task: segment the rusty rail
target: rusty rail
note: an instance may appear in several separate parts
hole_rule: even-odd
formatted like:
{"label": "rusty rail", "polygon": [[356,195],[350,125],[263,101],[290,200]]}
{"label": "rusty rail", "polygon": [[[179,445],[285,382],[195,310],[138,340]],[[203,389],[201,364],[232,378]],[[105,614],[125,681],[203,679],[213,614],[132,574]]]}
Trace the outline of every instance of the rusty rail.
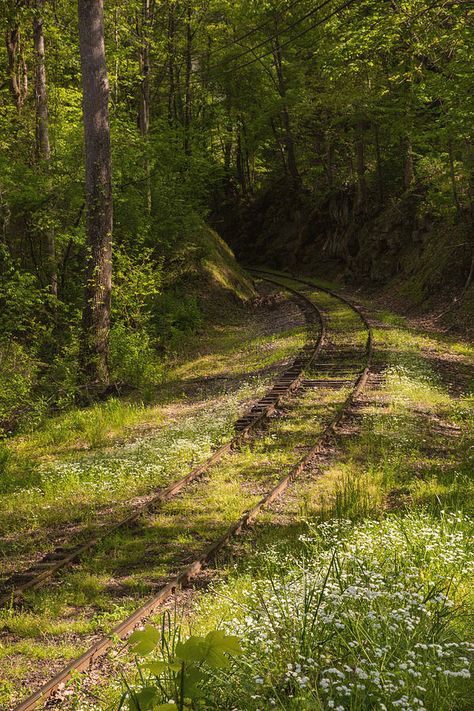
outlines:
{"label": "rusty rail", "polygon": [[324,343],[326,335],[326,323],[323,313],[303,296],[291,288],[287,289],[296,296],[312,314],[320,324],[319,336],[314,344],[306,345],[298,354],[292,365],[277,379],[271,391],[257,402],[248,413],[239,419],[235,425],[236,433],[230,441],[220,446],[207,460],[191,470],[188,474],[160,491],[130,514],[111,526],[91,536],[84,542],[73,547],[61,547],[48,554],[39,562],[24,572],[15,574],[6,581],[0,590],[0,606],[8,605],[28,590],[40,587],[62,569],[81,558],[106,538],[118,530],[132,525],[143,515],[180,494],[188,485],[199,479],[254,432],[269,418],[274,414],[283,400],[298,389],[302,379],[304,369],[314,361]]}
{"label": "rusty rail", "polygon": [[[161,607],[163,603],[179,590],[190,583],[204,567],[212,562],[218,552],[257,518],[260,512],[283,494],[290,485],[323,448],[350,406],[366,384],[373,356],[373,336],[371,326],[360,310],[343,297],[310,283],[314,289],[325,291],[335,298],[344,302],[358,314],[368,331],[366,351],[366,363],[354,381],[354,387],[342,406],[320,435],[317,441],[299,461],[253,508],[246,512],[217,540],[204,550],[202,554],[173,578],[150,600],[112,630],[108,635],[101,638],[81,656],[70,663],[41,688],[16,707],[14,711],[30,711],[51,697],[58,688],[62,686],[76,674],[90,669],[96,659],[102,656],[115,644],[117,639],[123,639],[140,624]],[[313,363],[323,344],[326,333],[324,318],[323,325],[319,340],[314,352],[295,379],[301,381],[304,369]],[[315,309],[317,308],[310,299],[287,285],[265,275],[264,279],[296,293]],[[290,276],[291,280],[307,284],[309,283]]]}

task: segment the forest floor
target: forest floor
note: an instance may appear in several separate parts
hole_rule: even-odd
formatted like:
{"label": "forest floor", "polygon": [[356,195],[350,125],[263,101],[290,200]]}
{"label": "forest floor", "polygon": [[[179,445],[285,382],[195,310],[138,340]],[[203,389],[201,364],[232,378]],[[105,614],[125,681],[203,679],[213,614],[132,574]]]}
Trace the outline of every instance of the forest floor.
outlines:
{"label": "forest floor", "polygon": [[[265,290],[263,300],[251,307],[235,305],[223,313],[219,323],[211,324],[193,343],[189,343],[169,367],[167,381],[158,391],[155,402],[147,407],[133,401],[114,399],[85,410],[78,410],[50,419],[39,431],[11,439],[8,444],[8,466],[3,481],[0,529],[1,581],[5,581],[13,572],[24,570],[70,539],[78,543],[132,511],[156,491],[179,478],[230,436],[235,420],[257,400],[305,342],[307,329],[303,314],[292,298]],[[144,600],[148,591],[146,580],[151,571],[143,566],[140,582],[129,583],[131,598],[112,606],[100,596],[111,583],[110,575],[97,564],[86,574],[77,569],[60,589],[28,594],[21,611],[12,607],[0,612],[3,631],[0,641],[0,707],[17,700],[35,686],[35,674],[31,672],[31,660],[41,661],[43,680],[47,662],[50,673],[77,654],[79,634],[83,645],[95,634],[106,630],[137,606],[136,587]],[[124,556],[114,561],[115,566],[131,569],[139,561],[150,542],[142,541],[142,548],[124,553],[125,543],[120,534],[111,542],[112,550],[122,549]],[[83,622],[72,613],[75,604],[88,608]],[[232,499],[232,490],[224,495]]]}
{"label": "forest floor", "polygon": [[[471,709],[464,642],[472,638],[472,471],[474,466],[474,346],[451,335],[421,328],[420,325],[371,303],[363,305],[374,327],[375,359],[366,389],[339,426],[328,449],[219,561],[218,571],[208,571],[193,593],[177,599],[177,625],[198,635],[219,627],[238,635],[245,653],[230,676],[212,677],[213,708],[263,709],[367,709],[367,698],[378,708]],[[184,352],[152,407],[117,400],[51,420],[40,432],[11,441],[10,489],[5,485],[0,527],[4,578],[57,546],[73,533],[79,539],[98,525],[105,525],[173,479],[231,433],[232,424],[251,401],[260,396],[308,337],[299,307],[289,298],[281,296],[250,311],[237,307]],[[0,707],[9,708],[146,599],[179,563],[188,560],[262,495],[292,464],[348,394],[344,389],[303,389],[252,445],[245,447],[137,528],[115,533],[87,559],[43,589],[26,593],[22,604],[2,610]],[[118,709],[125,674],[131,685],[140,688],[131,654],[123,648],[82,683],[77,680],[57,698],[58,708]],[[354,323],[355,317],[316,290],[310,297],[329,314],[335,339],[365,337]],[[313,585],[324,613],[319,640],[303,631],[306,595]]]}

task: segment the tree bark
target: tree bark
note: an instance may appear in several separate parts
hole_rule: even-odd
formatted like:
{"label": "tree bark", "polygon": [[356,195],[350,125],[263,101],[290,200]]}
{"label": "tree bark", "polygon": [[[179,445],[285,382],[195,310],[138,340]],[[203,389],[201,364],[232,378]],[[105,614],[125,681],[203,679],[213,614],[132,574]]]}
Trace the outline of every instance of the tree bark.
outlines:
{"label": "tree bark", "polygon": [[414,168],[413,153],[411,137],[408,134],[405,139],[405,148],[404,171],[404,189],[407,190],[412,186],[414,179]]}
{"label": "tree bark", "polygon": [[192,75],[192,46],[193,42],[192,25],[192,5],[190,1],[187,3],[186,14],[186,65],[185,88],[184,130],[184,149],[186,157],[191,155],[190,131],[191,123],[192,99],[191,83]]}
{"label": "tree bark", "polygon": [[279,132],[274,120],[271,117],[270,123],[275,140],[277,147],[277,151],[281,159],[283,172],[286,175],[288,175],[287,157],[285,154],[285,149],[280,138]]}
{"label": "tree bark", "polygon": [[[147,142],[150,128],[150,35],[152,16],[151,0],[143,0],[142,9],[142,43],[140,53],[141,80],[140,87],[139,126],[141,135]],[[148,156],[146,152],[145,159],[146,185],[147,195],[147,205],[148,213],[151,213],[152,207],[152,199],[150,173],[150,166]],[[144,148],[148,152],[148,145]]]}
{"label": "tree bark", "polygon": [[474,280],[474,148],[471,142],[467,140],[466,145],[466,151],[464,161],[467,172],[467,181],[469,208],[469,231],[471,238],[471,259],[469,272],[467,278],[462,294],[463,297],[470,287]]}
{"label": "tree bark", "polygon": [[108,108],[109,88],[105,53],[104,34],[103,0],[78,0],[80,50],[82,71],[86,182],[86,233],[88,249],[86,271],[85,296],[83,311],[83,335],[81,353],[81,364],[84,374],[90,382],[103,386],[109,382],[108,353],[110,322],[112,266],[112,229],[113,213],[112,198],[110,133]]}
{"label": "tree bark", "polygon": [[380,143],[380,137],[379,126],[375,125],[374,133],[375,141],[376,156],[377,178],[378,189],[379,199],[379,207],[382,208],[385,200],[385,192],[383,180],[382,161],[382,155]]}
{"label": "tree bark", "polygon": [[139,127],[142,136],[146,137],[149,131],[150,113],[150,44],[149,37],[151,14],[151,5],[150,0],[143,0],[142,15],[142,40],[140,52],[140,66],[141,72],[140,95],[139,118]]}
{"label": "tree bark", "polygon": [[25,102],[28,91],[28,75],[27,66],[21,51],[19,25],[15,25],[12,29],[8,30],[6,34],[6,46],[8,59],[9,81],[9,87],[16,109],[20,113]]}
{"label": "tree bark", "polygon": [[245,143],[245,166],[247,181],[248,190],[250,194],[253,194],[253,186],[252,173],[250,165],[249,145],[246,122],[242,119],[242,133]]}
{"label": "tree bark", "polygon": [[38,159],[49,161],[50,157],[50,147],[48,117],[47,91],[45,61],[45,48],[42,11],[44,0],[36,0],[35,7],[36,11],[33,21],[33,28],[35,55],[36,64],[35,67],[35,90],[36,112],[36,150]]}
{"label": "tree bark", "polygon": [[364,125],[362,122],[357,125],[356,146],[356,159],[357,181],[357,203],[358,209],[362,212],[366,212],[367,202],[367,190],[366,169],[365,152],[364,129]]}
{"label": "tree bark", "polygon": [[326,151],[325,160],[326,180],[328,189],[332,190],[334,186],[335,170],[335,150],[334,141],[332,136],[327,133],[325,137]]}
{"label": "tree bark", "polygon": [[280,41],[277,33],[274,42],[274,57],[278,83],[278,89],[282,102],[282,118],[284,130],[285,144],[288,168],[290,175],[295,182],[299,182],[300,178],[297,163],[292,129],[287,100],[287,90],[283,67],[282,57]]}
{"label": "tree bark", "polygon": [[[49,173],[49,164],[51,155],[49,133],[49,125],[45,55],[45,48],[42,11],[45,0],[35,0],[35,14],[33,20],[33,32],[35,55],[35,93],[36,115],[36,151],[37,161],[40,166],[45,168],[45,172]],[[45,236],[46,270],[50,291],[54,296],[58,296],[58,285],[54,228],[48,226]]]}
{"label": "tree bark", "polygon": [[454,160],[454,154],[452,138],[448,140],[448,154],[451,186],[452,190],[453,202],[456,209],[457,215],[460,216],[462,212],[457,185],[456,174]]}
{"label": "tree bark", "polygon": [[169,1],[168,6],[168,30],[167,35],[168,57],[168,77],[169,81],[168,94],[168,119],[171,126],[174,124],[177,115],[176,98],[176,84],[174,60],[175,50],[175,36],[176,30],[175,9],[173,4]]}
{"label": "tree bark", "polygon": [[224,190],[226,195],[229,196],[232,194],[232,162],[233,146],[234,128],[232,123],[230,102],[228,97],[227,102],[228,120],[225,129],[225,134],[223,142],[224,166],[224,171],[225,179]]}
{"label": "tree bark", "polygon": [[236,168],[237,178],[241,188],[241,192],[244,197],[247,191],[246,188],[246,182],[244,166],[244,162],[242,148],[241,128],[239,126],[237,133],[236,160]]}

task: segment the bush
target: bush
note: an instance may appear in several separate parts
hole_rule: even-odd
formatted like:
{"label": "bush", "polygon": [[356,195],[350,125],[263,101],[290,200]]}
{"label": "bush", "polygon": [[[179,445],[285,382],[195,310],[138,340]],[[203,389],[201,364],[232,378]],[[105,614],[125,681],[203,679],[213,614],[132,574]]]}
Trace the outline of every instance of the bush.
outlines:
{"label": "bush", "polygon": [[183,292],[169,292],[160,297],[157,307],[156,322],[160,341],[171,351],[178,348],[183,337],[196,332],[202,326],[203,320],[203,315],[196,297],[188,295]]}
{"label": "bush", "polygon": [[117,248],[114,254],[114,280],[113,303],[113,317],[115,322],[125,324],[129,329],[136,330],[144,328],[149,324],[155,306],[156,298],[161,290],[161,263],[154,259],[151,250],[145,249],[141,250],[139,259],[135,259],[121,248]]}
{"label": "bush", "polygon": [[152,344],[150,337],[146,331],[130,331],[122,322],[112,327],[110,342],[110,366],[112,379],[117,382],[132,386],[138,390],[145,400],[151,399],[154,388],[162,382],[164,373],[164,368],[155,349]]}
{"label": "bush", "polygon": [[24,346],[12,340],[12,341],[0,343],[0,429],[9,432],[35,413],[44,410],[44,403],[40,400],[35,400],[33,393],[36,382],[39,365],[35,359],[31,357]]}
{"label": "bush", "polygon": [[39,288],[36,277],[27,272],[22,272],[11,258],[5,246],[0,244],[0,331],[3,339],[12,334],[23,343],[37,343],[43,338],[48,328],[48,307],[51,297],[46,290]]}

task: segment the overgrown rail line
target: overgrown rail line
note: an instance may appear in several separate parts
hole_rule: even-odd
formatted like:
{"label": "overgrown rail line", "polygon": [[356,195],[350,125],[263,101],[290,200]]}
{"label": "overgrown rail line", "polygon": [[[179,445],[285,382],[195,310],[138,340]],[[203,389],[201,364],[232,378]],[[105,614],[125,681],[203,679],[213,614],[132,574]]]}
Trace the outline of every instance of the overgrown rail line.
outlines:
{"label": "overgrown rail line", "polygon": [[79,545],[63,546],[57,548],[27,570],[12,575],[0,589],[0,606],[9,605],[26,591],[39,588],[60,571],[78,560],[106,538],[121,529],[133,525],[146,513],[177,496],[190,484],[200,478],[251,435],[255,433],[276,411],[283,401],[298,389],[301,383],[304,369],[308,367],[317,356],[324,343],[326,335],[326,324],[324,314],[294,290],[288,289],[299,303],[309,329],[313,328],[315,323],[319,323],[319,334],[315,342],[310,342],[301,349],[293,363],[280,375],[270,391],[236,422],[234,435],[231,440],[218,447],[206,461],[200,464],[179,480],[160,490],[150,499],[115,524],[90,537]]}
{"label": "overgrown rail line", "polygon": [[[310,368],[321,353],[326,341],[326,321],[320,310],[308,296],[286,282],[297,286],[304,284],[326,293],[347,306],[359,316],[367,333],[367,341],[362,354],[358,354],[363,363],[351,383],[350,392],[336,413],[319,434],[313,444],[289,471],[251,509],[247,511],[197,557],[176,575],[147,602],[113,629],[108,635],[101,638],[77,659],[68,664],[45,685],[16,707],[15,711],[29,711],[48,699],[73,676],[90,668],[96,659],[104,655],[115,643],[116,639],[122,639],[159,609],[161,605],[182,588],[188,585],[207,565],[211,564],[218,552],[258,517],[260,513],[285,492],[288,487],[323,449],[354,400],[366,384],[373,356],[373,338],[371,326],[359,308],[345,298],[307,281],[289,277],[282,280],[274,273],[255,271],[254,274],[292,292],[305,302],[306,308],[314,310],[321,322],[321,333],[310,351],[308,345],[301,351],[291,367],[285,371],[265,398],[260,401],[247,416],[238,421],[236,435],[231,442],[218,449],[209,460],[173,486],[174,495],[218,461],[274,412],[283,398],[302,384],[304,371]],[[331,382],[334,387],[346,385],[349,380],[339,377],[341,363],[338,359],[338,349],[328,344],[326,356],[321,363],[334,377]],[[164,501],[162,491],[155,502]],[[304,381],[305,385],[315,385],[316,381]],[[134,513],[132,520],[142,515],[140,511]],[[77,552],[73,559],[81,556]],[[149,501],[147,508],[153,505]]]}

